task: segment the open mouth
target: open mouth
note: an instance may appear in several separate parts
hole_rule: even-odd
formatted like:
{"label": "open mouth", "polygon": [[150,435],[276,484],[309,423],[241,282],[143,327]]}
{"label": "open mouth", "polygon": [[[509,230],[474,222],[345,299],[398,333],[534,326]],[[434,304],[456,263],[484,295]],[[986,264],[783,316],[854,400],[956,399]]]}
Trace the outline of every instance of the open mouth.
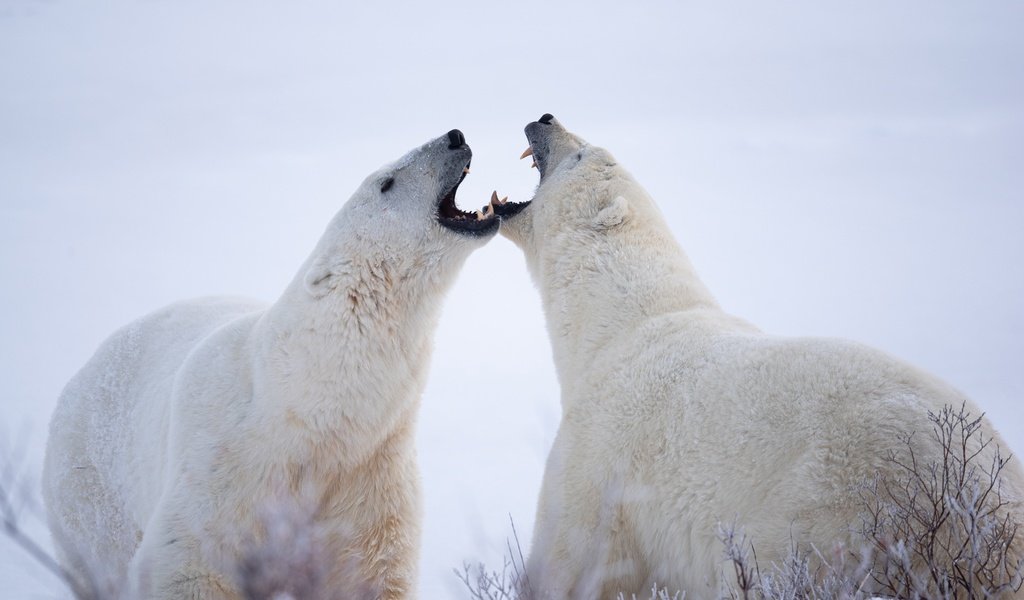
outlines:
{"label": "open mouth", "polygon": [[[532,201],[518,202],[509,202],[507,197],[499,199],[497,193],[493,192],[489,205],[500,218],[509,218],[519,213],[529,205]],[[533,154],[533,148],[531,144],[523,153],[519,159],[525,158]],[[535,161],[532,166],[537,168],[537,164]]]}
{"label": "open mouth", "polygon": [[[547,171],[548,146],[545,130],[552,122],[554,118],[551,114],[546,113],[536,121],[528,124],[525,131],[529,144],[525,151],[521,155],[519,160],[531,158],[531,167],[537,169],[542,182]],[[532,201],[518,202],[509,202],[505,199],[496,203],[497,195],[493,193],[491,203],[499,217],[506,218],[516,215],[528,206]]]}
{"label": "open mouth", "polygon": [[[507,197],[499,199],[497,193],[493,191],[492,195],[490,205],[498,216],[502,218],[509,218],[519,213],[529,205],[532,201],[518,202],[509,202]],[[533,154],[533,148],[531,144],[523,153],[519,159],[527,158]],[[537,167],[537,163],[534,161],[531,167]]]}
{"label": "open mouth", "polygon": [[[490,203],[488,206],[493,207],[498,216],[504,219],[517,215],[523,209],[529,206],[530,201],[522,202],[510,202],[507,196],[499,201],[497,191],[493,191],[490,195]],[[528,154],[524,153],[521,158],[525,158]]]}
{"label": "open mouth", "polygon": [[470,172],[470,163],[467,162],[460,176],[453,186],[440,198],[437,209],[437,219],[441,225],[457,232],[470,235],[483,235],[490,232],[497,227],[499,220],[495,208],[496,195],[492,195],[492,201],[480,210],[473,212],[463,211],[456,205],[456,193],[460,184]]}

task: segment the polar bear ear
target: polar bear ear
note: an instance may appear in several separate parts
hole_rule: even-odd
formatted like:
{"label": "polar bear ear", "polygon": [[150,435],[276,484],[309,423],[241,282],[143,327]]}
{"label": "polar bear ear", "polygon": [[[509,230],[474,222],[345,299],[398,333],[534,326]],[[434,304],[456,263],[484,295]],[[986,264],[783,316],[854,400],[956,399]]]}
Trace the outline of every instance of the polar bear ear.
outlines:
{"label": "polar bear ear", "polygon": [[595,217],[593,221],[594,227],[599,230],[605,230],[613,228],[623,223],[627,218],[629,214],[629,204],[625,197],[621,196],[617,196],[601,209]]}
{"label": "polar bear ear", "polygon": [[307,271],[304,277],[304,286],[308,293],[315,298],[320,298],[327,294],[334,286],[332,280],[334,273],[322,258],[318,258]]}

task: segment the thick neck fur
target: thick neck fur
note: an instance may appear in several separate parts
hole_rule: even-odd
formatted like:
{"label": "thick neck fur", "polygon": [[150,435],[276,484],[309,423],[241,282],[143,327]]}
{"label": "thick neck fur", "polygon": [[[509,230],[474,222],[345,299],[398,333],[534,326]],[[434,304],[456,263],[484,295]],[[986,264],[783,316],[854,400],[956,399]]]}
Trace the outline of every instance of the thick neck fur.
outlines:
{"label": "thick neck fur", "polygon": [[526,235],[533,240],[523,244],[531,271],[540,288],[558,370],[563,382],[574,380],[574,375],[587,366],[600,351],[617,337],[635,330],[647,320],[664,314],[703,309],[719,310],[717,304],[672,236],[659,211],[641,187],[617,165],[605,164],[601,177],[572,177],[587,187],[574,190],[573,185],[541,186],[530,210],[541,211],[535,215]]}
{"label": "thick neck fur", "polygon": [[[254,332],[257,358],[263,364],[253,372],[264,374],[253,384],[264,388],[263,397],[276,404],[264,409],[275,425],[298,428],[312,446],[330,446],[340,462],[351,467],[362,463],[403,421],[413,418],[425,381],[432,341],[445,291],[450,287],[465,256],[449,251],[445,257],[439,252],[424,250],[412,259],[397,261],[383,254],[367,254],[354,261],[344,261],[344,272],[334,272],[330,290],[317,298],[309,293],[301,271],[280,299],[269,309]],[[316,252],[306,266],[318,261]]]}

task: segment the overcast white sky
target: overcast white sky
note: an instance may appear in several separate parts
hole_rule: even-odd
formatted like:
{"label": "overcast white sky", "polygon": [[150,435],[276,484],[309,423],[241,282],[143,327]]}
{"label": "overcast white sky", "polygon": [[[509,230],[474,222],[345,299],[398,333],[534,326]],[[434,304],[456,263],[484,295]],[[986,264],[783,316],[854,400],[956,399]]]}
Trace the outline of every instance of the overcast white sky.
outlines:
{"label": "overcast white sky", "polygon": [[[64,383],[115,327],[178,298],[231,293],[273,300],[297,270],[330,218],[367,173],[430,138],[460,127],[474,150],[473,172],[459,190],[462,206],[481,206],[494,188],[518,201],[530,197],[537,174],[516,157],[526,145],[521,127],[548,111],[593,143],[607,147],[647,186],[708,285],[725,307],[773,333],[842,336],[872,344],[938,374],[978,400],[1016,451],[1024,452],[1024,235],[1024,4],[1007,2],[634,2],[368,3],[348,7],[335,2],[0,0],[0,448],[27,444],[26,465],[36,479],[50,412]],[[423,598],[461,597],[451,569],[467,558],[499,566],[510,514],[527,544],[544,461],[559,416],[558,391],[539,303],[517,250],[500,237],[472,256],[447,302],[420,418],[419,443],[426,507],[420,586]],[[0,540],[0,597],[48,597],[54,585]]]}

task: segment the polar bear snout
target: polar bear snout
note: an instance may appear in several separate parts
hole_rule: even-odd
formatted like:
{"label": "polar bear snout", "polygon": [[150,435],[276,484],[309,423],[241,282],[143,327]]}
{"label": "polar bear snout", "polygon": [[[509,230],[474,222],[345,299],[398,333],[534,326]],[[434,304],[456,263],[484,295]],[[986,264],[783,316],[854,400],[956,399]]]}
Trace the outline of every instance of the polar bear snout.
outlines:
{"label": "polar bear snout", "polygon": [[549,171],[550,146],[549,145],[552,128],[551,123],[553,118],[550,114],[546,114],[540,118],[552,117],[544,124],[540,121],[530,122],[524,129],[529,145],[529,147],[524,156],[532,155],[534,163],[539,172],[542,181]]}
{"label": "polar bear snout", "polygon": [[[538,168],[541,187],[566,157],[577,152],[583,145],[582,141],[568,131],[549,113],[545,113],[536,121],[528,123],[524,130],[529,144],[519,159],[533,158],[531,167]],[[504,235],[519,244],[526,236],[524,227],[530,227],[523,218],[513,219],[527,208],[534,200],[530,200],[523,202],[514,202],[502,201],[495,207],[497,213],[507,224],[503,229]]]}
{"label": "polar bear snout", "polygon": [[456,149],[463,146],[466,146],[466,140],[464,135],[459,129],[450,130],[447,135],[449,140],[449,149]]}
{"label": "polar bear snout", "polygon": [[536,121],[527,124],[524,131],[530,145],[523,156],[533,155],[535,165],[538,169],[542,183],[562,162],[566,157],[579,151],[583,146],[582,141],[563,127],[560,122],[549,113],[545,113]]}

